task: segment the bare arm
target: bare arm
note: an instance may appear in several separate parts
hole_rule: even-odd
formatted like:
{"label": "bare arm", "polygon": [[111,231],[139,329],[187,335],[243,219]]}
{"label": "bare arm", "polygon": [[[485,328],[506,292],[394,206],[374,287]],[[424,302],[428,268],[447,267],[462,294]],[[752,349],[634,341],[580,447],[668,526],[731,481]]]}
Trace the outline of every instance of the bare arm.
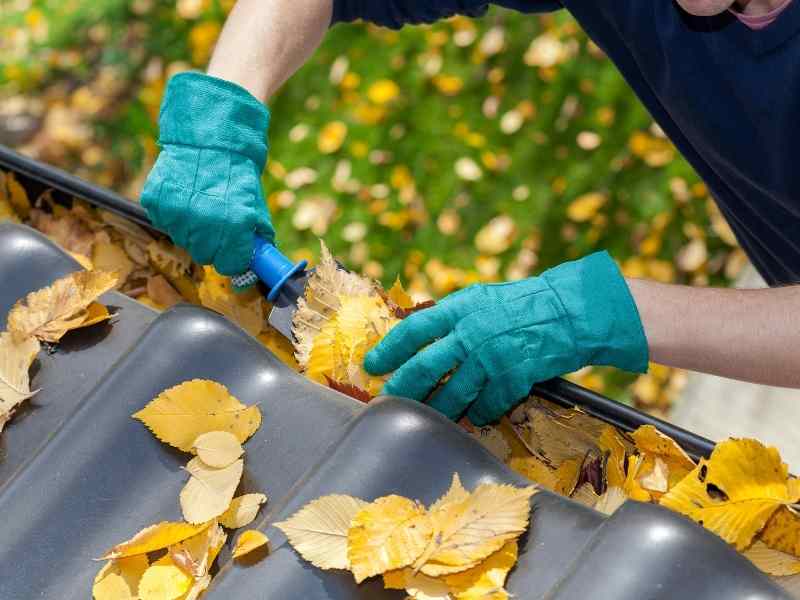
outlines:
{"label": "bare arm", "polygon": [[735,290],[667,285],[644,280],[628,279],[628,283],[639,310],[648,340],[652,362],[763,384],[800,388],[800,286],[753,290]]}
{"label": "bare arm", "polygon": [[215,49],[208,68],[207,74],[239,84],[261,101],[267,101],[277,90],[313,53],[319,45],[330,24],[333,0],[239,0],[229,15]]}

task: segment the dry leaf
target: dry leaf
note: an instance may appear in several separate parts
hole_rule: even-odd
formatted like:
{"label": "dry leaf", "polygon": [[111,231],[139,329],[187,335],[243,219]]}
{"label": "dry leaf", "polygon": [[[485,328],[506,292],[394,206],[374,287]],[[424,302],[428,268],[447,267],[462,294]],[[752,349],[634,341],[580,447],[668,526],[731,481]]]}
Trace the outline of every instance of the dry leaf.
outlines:
{"label": "dry leaf", "polygon": [[364,507],[353,517],[348,534],[347,544],[349,565],[357,583],[371,576],[410,565],[420,556],[427,546],[433,534],[433,525],[424,508],[414,501],[395,495],[390,495],[378,499]]}
{"label": "dry leaf", "polygon": [[191,257],[186,251],[173,245],[166,241],[154,241],[148,243],[147,251],[151,261],[158,270],[170,280],[179,278],[187,273],[191,264]]}
{"label": "dry leaf", "polygon": [[511,448],[501,433],[496,427],[490,426],[486,426],[479,429],[474,429],[470,434],[500,461],[505,462],[511,454]]}
{"label": "dry leaf", "polygon": [[195,579],[201,579],[206,575],[227,537],[223,529],[218,525],[213,525],[198,534],[168,548],[168,552],[174,564]]}
{"label": "dry leaf", "polygon": [[16,407],[35,393],[30,391],[29,370],[40,349],[40,345],[36,338],[28,337],[16,343],[9,332],[1,332],[0,337],[0,432],[11,416]]}
{"label": "dry leaf", "polygon": [[192,586],[193,578],[185,573],[176,565],[172,561],[168,553],[148,568],[142,576],[139,586],[139,600],[176,600],[182,597]]}
{"label": "dry leaf", "polygon": [[597,445],[603,452],[607,453],[606,468],[606,479],[608,487],[623,487],[626,479],[625,469],[626,455],[625,446],[619,434],[613,426],[608,425],[603,430],[597,441]]}
{"label": "dry leaf", "polygon": [[208,466],[220,469],[228,466],[244,454],[244,450],[241,444],[235,435],[227,431],[211,431],[200,435],[196,438],[192,446],[194,453]]}
{"label": "dry leaf", "polygon": [[594,506],[594,509],[604,514],[609,515],[613,514],[625,501],[627,497],[623,489],[619,487],[608,487],[606,491],[598,498]]}
{"label": "dry leaf", "polygon": [[204,463],[199,457],[195,457],[187,464],[186,469],[191,475],[190,479],[180,493],[180,504],[185,520],[191,523],[199,524],[219,516],[227,510],[241,479],[243,468],[243,459],[237,460],[225,468],[214,468]]}
{"label": "dry leaf", "polygon": [[261,505],[267,502],[267,496],[259,493],[250,493],[234,498],[228,508],[219,518],[219,523],[225,527],[232,529],[243,527],[251,523],[255,518]]}
{"label": "dry leaf", "polygon": [[762,571],[773,576],[787,576],[800,574],[800,559],[793,555],[770,548],[766,544],[761,541],[755,541],[752,546],[743,552],[743,555]]}
{"label": "dry leaf", "polygon": [[468,491],[464,488],[458,474],[454,472],[450,488],[446,493],[446,494],[433,503],[429,508],[429,513],[445,509],[452,505],[466,501],[470,495]]}
{"label": "dry leaf", "polygon": [[770,547],[795,556],[800,558],[800,518],[795,509],[791,509],[787,507],[780,507],[769,519],[766,524],[759,537],[765,543]]}
{"label": "dry leaf", "polygon": [[30,224],[55,242],[65,250],[85,256],[91,256],[94,239],[94,234],[86,224],[72,213],[65,211],[59,215],[49,213],[39,209],[31,209],[30,214]]}
{"label": "dry leaf", "polygon": [[387,293],[388,298],[397,305],[400,309],[409,309],[416,305],[411,297],[402,286],[399,277],[397,277],[393,285]]}
{"label": "dry leaf", "polygon": [[141,410],[132,416],[143,422],[158,439],[186,452],[190,452],[194,441],[199,435],[211,431],[228,431],[234,434],[240,443],[244,443],[261,425],[261,413],[257,406],[245,406],[229,393],[226,387],[214,381],[195,379],[180,384],[164,391]]}
{"label": "dry leaf", "polygon": [[20,341],[34,335],[42,341],[56,342],[69,330],[82,326],[87,319],[87,307],[99,296],[112,288],[118,282],[115,274],[102,271],[78,271],[61,278],[49,286],[28,294],[25,299],[17,302],[8,314],[8,329],[16,341]]}
{"label": "dry leaf", "polygon": [[96,241],[93,246],[92,251],[91,258],[93,269],[117,273],[118,281],[113,288],[119,289],[126,281],[135,266],[126,253],[122,248],[111,242],[106,242]]}
{"label": "dry leaf", "polygon": [[291,544],[305,560],[322,569],[348,569],[349,565],[347,552],[348,533],[352,519],[368,504],[360,499],[344,495],[329,495],[318,498],[309,503],[287,520],[275,524],[287,537]]}
{"label": "dry leaf", "polygon": [[256,288],[251,291],[239,292],[234,292],[229,278],[218,274],[212,266],[204,266],[204,277],[198,288],[199,299],[201,304],[226,316],[252,335],[257,336],[264,328],[266,319],[264,298]]}
{"label": "dry leaf", "polygon": [[181,296],[169,283],[163,275],[157,275],[148,277],[146,287],[148,297],[155,303],[160,306],[162,310],[169,308],[183,301]]}
{"label": "dry leaf", "polygon": [[504,587],[508,574],[517,562],[518,556],[518,546],[516,541],[510,541],[478,565],[464,572],[446,576],[444,580],[456,600],[505,600],[509,597]]}
{"label": "dry leaf", "polygon": [[685,515],[701,524],[741,550],[749,546],[753,538],[779,506],[793,503],[800,499],[800,489],[795,480],[789,481],[787,465],[781,461],[777,450],[750,439],[731,439],[717,445],[709,459],[705,459],[685,478],[659,500],[662,505]]}
{"label": "dry leaf", "polygon": [[261,547],[269,543],[268,537],[262,532],[255,530],[248,530],[239,535],[232,553],[233,558],[236,559],[240,558]]}
{"label": "dry leaf", "polygon": [[415,573],[413,569],[409,568],[404,568],[399,570],[389,571],[383,574],[384,587],[387,589],[404,589],[410,598],[414,600],[451,600],[450,590],[445,582],[439,579],[427,576],[421,573]]}
{"label": "dry leaf", "polygon": [[595,493],[593,486],[589,483],[584,483],[573,492],[571,499],[581,504],[590,508],[594,508],[601,497]]}
{"label": "dry leaf", "polygon": [[499,549],[507,542],[519,536],[528,527],[530,508],[529,501],[536,491],[534,487],[518,488],[508,485],[482,484],[463,502],[449,505],[431,514],[436,534],[434,540],[415,564],[415,568],[427,575],[435,577],[463,571],[472,567]]}
{"label": "dry leaf", "polygon": [[554,491],[557,485],[557,479],[554,471],[538,458],[534,456],[528,456],[526,457],[514,457],[509,461],[508,465],[512,470],[533,482],[548,490]]}
{"label": "dry leaf", "polygon": [[94,600],[136,600],[138,593],[139,582],[143,574],[149,566],[147,555],[137,555],[108,561],[96,576],[92,590]]}
{"label": "dry leaf", "polygon": [[160,523],[146,527],[140,531],[130,539],[117,545],[105,554],[101,559],[114,559],[143,554],[166,548],[194,536],[208,528],[211,523],[205,523],[196,525],[180,522],[171,522],[165,521]]}

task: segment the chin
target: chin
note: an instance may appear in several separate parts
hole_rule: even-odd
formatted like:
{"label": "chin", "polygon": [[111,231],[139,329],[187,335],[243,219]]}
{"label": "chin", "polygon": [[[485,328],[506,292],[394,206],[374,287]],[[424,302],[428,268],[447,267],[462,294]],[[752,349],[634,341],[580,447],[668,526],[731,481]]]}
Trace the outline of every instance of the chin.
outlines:
{"label": "chin", "polygon": [[688,13],[697,16],[713,16],[721,13],[729,9],[735,2],[735,0],[676,0],[679,5]]}

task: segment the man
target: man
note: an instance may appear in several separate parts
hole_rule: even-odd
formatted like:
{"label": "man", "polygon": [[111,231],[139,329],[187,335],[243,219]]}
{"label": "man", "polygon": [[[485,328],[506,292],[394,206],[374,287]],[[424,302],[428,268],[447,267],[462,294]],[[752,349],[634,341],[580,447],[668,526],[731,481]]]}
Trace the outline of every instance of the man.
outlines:
{"label": "man", "polygon": [[[453,419],[464,413],[478,426],[496,419],[525,397],[533,383],[589,365],[608,365],[643,373],[649,361],[771,385],[800,387],[800,319],[794,311],[800,302],[800,283],[800,174],[794,149],[800,130],[800,0],[774,0],[667,0],[496,0],[496,4],[532,13],[567,8],[614,62],[669,137],[703,177],[750,259],[772,287],[765,290],[698,289],[623,278],[608,254],[600,253],[547,270],[542,276],[505,284],[472,286],[403,321],[366,357],[365,366],[372,373],[395,372],[383,391],[422,400],[446,372],[454,373],[429,403]],[[146,184],[142,201],[156,224],[167,231],[201,263],[213,262],[222,273],[234,274],[247,269],[254,232],[270,240],[275,238],[259,184],[267,153],[265,137],[269,116],[263,104],[315,50],[331,23],[361,18],[389,27],[432,21],[455,14],[480,15],[488,8],[484,0],[239,0],[226,24],[206,74],[180,74],[169,83],[160,118],[162,152]]]}

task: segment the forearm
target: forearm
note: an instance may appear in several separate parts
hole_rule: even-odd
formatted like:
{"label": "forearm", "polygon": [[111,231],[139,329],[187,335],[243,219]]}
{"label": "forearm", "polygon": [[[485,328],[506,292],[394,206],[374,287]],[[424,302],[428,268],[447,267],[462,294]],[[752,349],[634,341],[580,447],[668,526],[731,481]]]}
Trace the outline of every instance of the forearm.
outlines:
{"label": "forearm", "polygon": [[643,280],[627,279],[629,286],[638,308],[648,341],[651,362],[764,384],[789,387],[800,387],[800,317],[800,286],[757,290],[738,290],[667,285]]}
{"label": "forearm", "polygon": [[333,0],[238,0],[227,20],[217,44],[208,68],[208,74],[241,85],[262,102],[266,102],[293,73],[308,60],[319,45],[330,24]]}

